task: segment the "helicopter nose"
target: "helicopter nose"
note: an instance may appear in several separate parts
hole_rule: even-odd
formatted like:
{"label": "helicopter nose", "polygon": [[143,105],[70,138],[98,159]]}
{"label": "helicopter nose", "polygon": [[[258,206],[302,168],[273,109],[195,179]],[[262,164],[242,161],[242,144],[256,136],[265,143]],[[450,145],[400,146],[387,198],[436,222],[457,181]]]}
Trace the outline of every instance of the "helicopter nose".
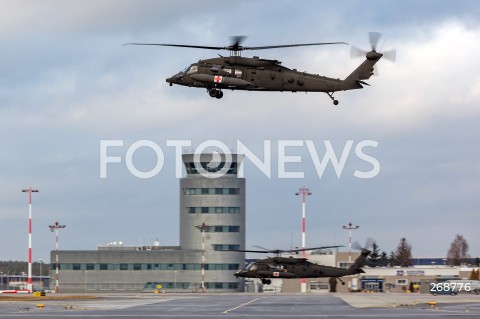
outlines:
{"label": "helicopter nose", "polygon": [[183,72],[180,72],[166,79],[166,82],[170,84],[170,87],[173,84],[178,83],[182,80],[183,74],[184,76]]}
{"label": "helicopter nose", "polygon": [[234,276],[238,278],[239,277],[245,277],[246,271],[244,270],[237,270],[239,271],[235,272]]}

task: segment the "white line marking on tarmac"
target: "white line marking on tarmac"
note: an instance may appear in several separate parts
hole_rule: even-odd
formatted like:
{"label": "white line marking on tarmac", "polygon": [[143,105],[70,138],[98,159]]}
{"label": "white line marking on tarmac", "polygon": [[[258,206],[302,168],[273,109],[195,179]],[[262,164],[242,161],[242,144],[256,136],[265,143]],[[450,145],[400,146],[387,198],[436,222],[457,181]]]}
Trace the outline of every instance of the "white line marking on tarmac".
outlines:
{"label": "white line marking on tarmac", "polygon": [[260,297],[258,298],[256,298],[240,305],[236,307],[229,309],[223,312],[224,314],[228,314],[231,311],[235,310],[252,303],[260,299],[263,299]]}

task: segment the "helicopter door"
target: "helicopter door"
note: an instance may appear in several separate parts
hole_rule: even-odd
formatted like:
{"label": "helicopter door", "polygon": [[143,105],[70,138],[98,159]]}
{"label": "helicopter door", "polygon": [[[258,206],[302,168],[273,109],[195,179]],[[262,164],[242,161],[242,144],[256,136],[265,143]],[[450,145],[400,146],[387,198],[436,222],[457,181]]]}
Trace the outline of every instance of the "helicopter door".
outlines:
{"label": "helicopter door", "polygon": [[258,86],[257,79],[257,70],[255,69],[246,69],[247,73],[246,80],[251,83],[256,87]]}

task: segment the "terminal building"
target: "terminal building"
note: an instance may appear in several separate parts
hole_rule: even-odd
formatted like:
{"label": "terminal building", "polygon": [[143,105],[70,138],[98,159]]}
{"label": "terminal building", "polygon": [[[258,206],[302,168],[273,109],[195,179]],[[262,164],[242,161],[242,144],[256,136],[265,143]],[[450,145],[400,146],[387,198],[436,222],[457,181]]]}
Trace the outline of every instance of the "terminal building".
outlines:
{"label": "terminal building", "polygon": [[[180,179],[179,199],[180,239],[179,246],[161,246],[157,243],[151,246],[128,246],[118,243],[112,245],[98,246],[96,250],[59,250],[59,292],[101,291],[142,291],[187,292],[198,291],[204,288],[207,292],[240,292],[245,290],[243,279],[237,279],[233,275],[236,270],[244,267],[246,253],[227,250],[245,250],[245,178],[238,178],[237,171],[241,161],[241,155],[233,154],[230,162],[221,154],[201,154],[198,159],[192,154],[183,154],[182,159],[187,175]],[[56,272],[55,257],[56,251],[51,251],[52,275]],[[52,280],[52,291],[56,280]],[[202,277],[202,267],[205,273]]]}

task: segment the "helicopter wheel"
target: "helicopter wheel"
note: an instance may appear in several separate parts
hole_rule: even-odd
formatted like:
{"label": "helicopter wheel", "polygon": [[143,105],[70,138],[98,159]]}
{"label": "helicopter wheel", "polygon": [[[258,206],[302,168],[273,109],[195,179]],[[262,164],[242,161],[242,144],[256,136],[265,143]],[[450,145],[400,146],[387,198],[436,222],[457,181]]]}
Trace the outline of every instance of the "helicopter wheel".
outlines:
{"label": "helicopter wheel", "polygon": [[220,89],[212,88],[213,89],[209,89],[208,92],[210,96],[210,97],[220,99],[223,97],[223,93]]}
{"label": "helicopter wheel", "polygon": [[271,284],[271,280],[269,279],[264,279],[262,278],[261,280],[262,284],[270,285]]}
{"label": "helicopter wheel", "polygon": [[337,100],[333,97],[333,93],[335,92],[326,92],[329,97],[330,97],[333,102],[333,103],[335,106],[339,104],[338,100]]}

